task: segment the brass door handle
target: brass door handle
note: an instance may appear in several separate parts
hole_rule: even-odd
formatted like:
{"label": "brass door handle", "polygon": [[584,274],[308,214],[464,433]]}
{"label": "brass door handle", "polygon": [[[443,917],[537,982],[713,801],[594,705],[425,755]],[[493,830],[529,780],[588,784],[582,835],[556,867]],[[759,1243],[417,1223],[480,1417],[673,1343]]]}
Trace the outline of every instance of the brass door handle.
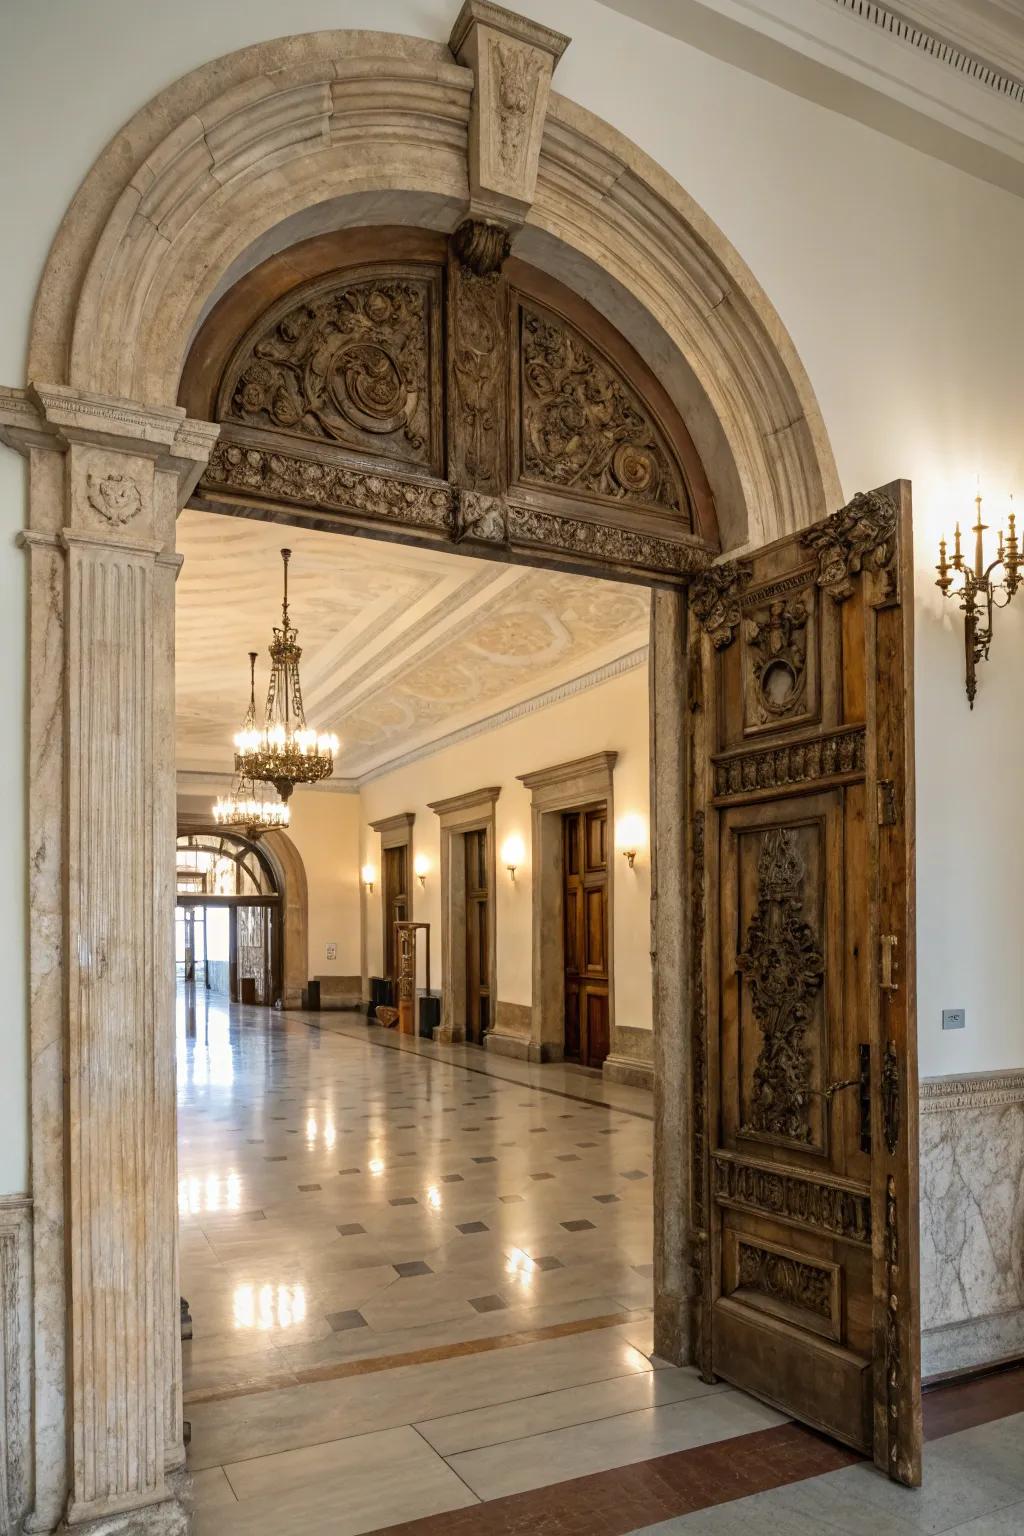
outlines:
{"label": "brass door handle", "polygon": [[836,1081],[828,1085],[824,1091],[824,1097],[827,1102],[830,1102],[833,1096],[838,1092],[847,1088],[861,1086],[861,1078],[851,1079]]}
{"label": "brass door handle", "polygon": [[896,991],[898,985],[894,978],[894,952],[898,944],[898,937],[893,934],[881,934],[880,939],[880,987],[887,991]]}

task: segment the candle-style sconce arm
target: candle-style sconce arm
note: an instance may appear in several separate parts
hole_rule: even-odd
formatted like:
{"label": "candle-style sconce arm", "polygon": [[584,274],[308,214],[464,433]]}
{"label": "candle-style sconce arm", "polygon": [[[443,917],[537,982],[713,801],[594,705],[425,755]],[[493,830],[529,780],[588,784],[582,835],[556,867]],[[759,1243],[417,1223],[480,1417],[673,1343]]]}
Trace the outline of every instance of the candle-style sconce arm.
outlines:
{"label": "candle-style sconce arm", "polygon": [[[993,634],[994,611],[1008,606],[1022,582],[1021,568],[1024,564],[1018,545],[1014,514],[1010,512],[1006,542],[1000,530],[996,557],[986,565],[984,557],[984,535],[988,527],[981,522],[981,498],[979,494],[975,499],[977,517],[971,531],[975,534],[975,556],[973,566],[962,555],[960,526],[956,524],[953,557],[948,559],[946,539],[940,540],[936,583],[945,598],[954,598],[964,615],[965,663],[965,688],[972,711],[977,690],[977,665],[989,657]],[[994,580],[994,573],[1001,569],[1004,573],[1001,581]]]}

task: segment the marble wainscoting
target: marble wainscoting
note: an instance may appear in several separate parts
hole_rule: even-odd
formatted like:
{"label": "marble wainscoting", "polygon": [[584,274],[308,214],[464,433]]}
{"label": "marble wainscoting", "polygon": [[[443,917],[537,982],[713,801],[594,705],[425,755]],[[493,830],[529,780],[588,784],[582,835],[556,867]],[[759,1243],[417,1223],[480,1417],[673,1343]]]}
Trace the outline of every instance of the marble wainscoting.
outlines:
{"label": "marble wainscoting", "polygon": [[532,1006],[499,1000],[496,1005],[494,1029],[486,1036],[486,1046],[488,1050],[522,1060],[541,1060],[539,1052],[531,1054],[532,1019]]}
{"label": "marble wainscoting", "polygon": [[653,1053],[653,1031],[648,1028],[615,1024],[612,1031],[611,1051],[603,1066],[604,1077],[609,1081],[635,1087],[652,1089],[654,1080]]}
{"label": "marble wainscoting", "polygon": [[0,1197],[0,1536],[19,1530],[30,1503],[31,1359],[31,1256],[32,1204],[28,1196]]}
{"label": "marble wainscoting", "polygon": [[922,1374],[927,1378],[1024,1355],[1024,1070],[1016,1070],[923,1080],[920,1095],[922,1330]]}

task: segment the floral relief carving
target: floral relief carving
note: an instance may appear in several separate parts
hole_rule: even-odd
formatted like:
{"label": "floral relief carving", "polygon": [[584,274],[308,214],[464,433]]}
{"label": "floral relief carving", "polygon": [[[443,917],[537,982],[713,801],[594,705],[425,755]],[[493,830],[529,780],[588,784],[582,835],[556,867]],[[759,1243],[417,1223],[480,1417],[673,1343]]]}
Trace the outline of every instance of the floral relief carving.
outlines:
{"label": "floral relief carving", "polygon": [[221,394],[222,416],[255,427],[266,427],[398,457],[425,467],[433,465],[432,418],[433,287],[430,278],[382,276],[360,281],[321,283],[282,314],[278,311],[230,369]]}
{"label": "floral relief carving", "polygon": [[610,365],[568,323],[525,307],[521,309],[520,360],[522,473],[526,479],[570,491],[613,500],[655,505],[684,515],[687,527],[693,525],[682,477],[649,413]]}
{"label": "floral relief carving", "polygon": [[498,107],[498,156],[505,174],[515,176],[525,150],[532,116],[532,106],[537,87],[540,63],[534,51],[511,42],[498,42],[492,54]]}
{"label": "floral relief carving", "polygon": [[120,473],[98,475],[90,472],[87,476],[87,489],[86,494],[89,505],[113,526],[123,526],[137,516],[142,507],[142,495],[136,480],[128,475]]}
{"label": "floral relief carving", "polygon": [[772,828],[764,834],[758,862],[758,899],[743,949],[735,963],[750,987],[752,1013],[761,1032],[761,1044],[753,1075],[752,1091],[743,1131],[807,1144],[810,1140],[811,1057],[805,1037],[823,979],[824,961],[818,938],[803,916],[804,863],[788,828]]}
{"label": "floral relief carving", "polygon": [[452,401],[450,420],[450,473],[453,478],[477,491],[500,491],[505,422],[503,381],[505,352],[502,346],[505,290],[496,271],[483,276],[457,262],[452,264],[449,287],[451,343],[449,361]]}
{"label": "floral relief carving", "polygon": [[744,752],[714,762],[714,785],[716,798],[760,789],[776,789],[787,785],[840,775],[864,773],[866,740],[864,727],[860,726],[825,735],[820,735],[809,741]]}
{"label": "floral relief carving", "polygon": [[702,545],[678,543],[617,526],[564,517],[531,508],[509,505],[507,510],[508,534],[511,541],[521,540],[630,566],[676,574],[690,574],[705,569],[709,554]]}
{"label": "floral relief carving", "polygon": [[859,493],[843,508],[801,535],[801,543],[817,555],[817,584],[841,603],[853,593],[853,577],[864,571],[885,572],[888,579],[888,596],[895,588],[895,562],[898,528],[898,509],[890,497],[880,492]]}
{"label": "floral relief carving", "polygon": [[832,1271],[788,1256],[777,1251],[741,1241],[738,1245],[737,1260],[737,1286],[747,1288],[831,1320],[832,1313]]}

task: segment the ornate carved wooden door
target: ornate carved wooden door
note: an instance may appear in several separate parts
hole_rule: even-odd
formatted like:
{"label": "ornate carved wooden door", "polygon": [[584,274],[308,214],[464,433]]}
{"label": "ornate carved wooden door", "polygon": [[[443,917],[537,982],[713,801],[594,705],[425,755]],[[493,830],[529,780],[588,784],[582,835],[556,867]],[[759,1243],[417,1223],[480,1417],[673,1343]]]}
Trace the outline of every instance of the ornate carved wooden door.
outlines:
{"label": "ornate carved wooden door", "polygon": [[603,805],[586,810],[567,813],[563,818],[565,1001],[565,1057],[592,1068],[601,1068],[610,1048],[608,959],[607,868],[607,807]]}
{"label": "ornate carved wooden door", "polygon": [[898,483],[859,497],[832,518],[757,552],[750,560],[714,568],[691,589],[694,695],[694,877],[695,975],[693,1216],[702,1300],[699,1347],[701,1366],[871,1455],[896,1481],[920,1482],[912,644],[913,609],[909,485]]}

